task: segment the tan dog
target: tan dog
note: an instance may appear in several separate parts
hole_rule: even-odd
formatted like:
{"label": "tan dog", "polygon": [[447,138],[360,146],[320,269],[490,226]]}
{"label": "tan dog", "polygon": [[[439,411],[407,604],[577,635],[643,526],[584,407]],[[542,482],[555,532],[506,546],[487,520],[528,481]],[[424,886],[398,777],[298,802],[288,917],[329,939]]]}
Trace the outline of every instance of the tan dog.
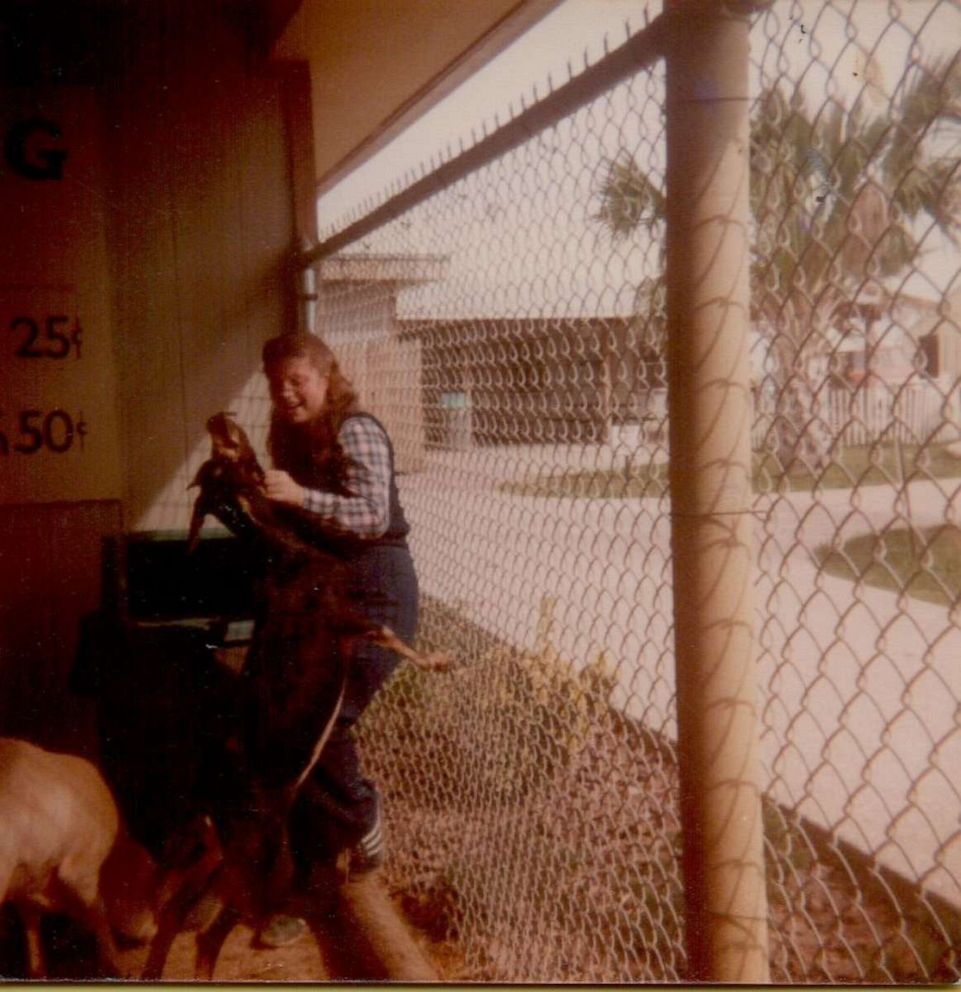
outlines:
{"label": "tan dog", "polygon": [[147,940],[156,932],[150,890],[155,879],[148,855],[125,834],[112,793],[96,767],[81,757],[47,751],[23,740],[0,737],[0,891],[3,900],[18,907],[26,932],[28,968],[31,979],[46,977],[46,968],[40,936],[40,922],[45,913],[62,913],[70,916],[96,936],[102,964],[112,977],[122,977],[105,890],[109,884],[116,899],[109,900],[122,911],[114,916],[120,932],[132,939]]}

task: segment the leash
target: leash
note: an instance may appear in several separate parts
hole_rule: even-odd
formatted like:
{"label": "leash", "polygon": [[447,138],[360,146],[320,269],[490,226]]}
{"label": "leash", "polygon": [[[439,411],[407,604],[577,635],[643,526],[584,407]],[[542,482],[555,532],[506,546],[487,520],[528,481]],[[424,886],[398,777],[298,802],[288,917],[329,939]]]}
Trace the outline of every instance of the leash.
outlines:
{"label": "leash", "polygon": [[347,677],[347,670],[346,665],[341,680],[340,689],[336,703],[326,724],[316,742],[309,761],[296,780],[292,789],[292,798],[296,796],[304,782],[316,765],[332,731],[341,710],[345,694]]}

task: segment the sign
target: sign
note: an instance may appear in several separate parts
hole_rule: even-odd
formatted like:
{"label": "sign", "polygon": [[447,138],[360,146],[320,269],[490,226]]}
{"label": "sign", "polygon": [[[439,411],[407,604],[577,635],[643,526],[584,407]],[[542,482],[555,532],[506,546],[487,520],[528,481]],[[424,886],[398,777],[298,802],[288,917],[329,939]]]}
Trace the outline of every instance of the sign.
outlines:
{"label": "sign", "polygon": [[2,503],[57,499],[70,500],[99,498],[117,483],[110,484],[114,426],[110,344],[101,328],[87,326],[73,286],[0,286],[0,472]]}
{"label": "sign", "polygon": [[7,130],[4,140],[4,153],[7,164],[20,176],[34,180],[59,180],[63,178],[63,167],[68,154],[66,150],[47,144],[37,147],[35,138],[40,134],[47,142],[60,140],[62,136],[57,123],[37,117],[16,120]]}
{"label": "sign", "polygon": [[12,91],[0,116],[3,149],[0,161],[0,287],[0,504],[109,499],[121,497],[106,230],[106,199],[101,167],[97,106],[94,94],[81,88],[66,88],[40,105]]}

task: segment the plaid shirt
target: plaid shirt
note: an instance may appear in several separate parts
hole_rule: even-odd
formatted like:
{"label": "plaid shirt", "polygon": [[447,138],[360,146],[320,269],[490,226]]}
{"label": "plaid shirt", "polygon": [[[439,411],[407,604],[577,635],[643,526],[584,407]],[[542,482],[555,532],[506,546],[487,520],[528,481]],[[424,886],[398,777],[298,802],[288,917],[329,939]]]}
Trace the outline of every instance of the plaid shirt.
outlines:
{"label": "plaid shirt", "polygon": [[320,490],[306,489],[303,504],[304,509],[318,515],[323,528],[334,534],[368,538],[380,537],[386,532],[389,522],[390,457],[388,440],[382,428],[368,417],[349,417],[343,423],[338,434],[338,440],[343,450],[347,465],[343,486],[348,495],[344,496]]}

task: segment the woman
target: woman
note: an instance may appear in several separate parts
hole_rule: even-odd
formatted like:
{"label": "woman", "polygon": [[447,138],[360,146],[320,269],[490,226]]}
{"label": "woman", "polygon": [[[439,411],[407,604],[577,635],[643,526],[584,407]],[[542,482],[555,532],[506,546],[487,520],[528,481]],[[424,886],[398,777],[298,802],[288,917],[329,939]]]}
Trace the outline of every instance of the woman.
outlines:
{"label": "woman", "polygon": [[[265,491],[269,499],[288,507],[302,537],[339,555],[349,564],[352,596],[362,611],[409,643],[414,639],[418,614],[418,582],[406,539],[409,528],[397,495],[392,444],[382,424],[359,408],[355,392],[339,368],[332,351],[315,335],[296,333],[272,338],[263,347],[263,367],[270,386],[272,417],[267,446],[275,468],[266,472]],[[378,868],[384,857],[378,793],[361,771],[352,727],[399,661],[395,654],[361,639],[355,647],[342,708],[334,729],[292,815],[291,834],[296,861],[305,880],[317,863],[329,865],[346,849],[351,878]],[[292,941],[306,927],[295,917],[276,917],[261,933],[261,942],[274,946]]]}

